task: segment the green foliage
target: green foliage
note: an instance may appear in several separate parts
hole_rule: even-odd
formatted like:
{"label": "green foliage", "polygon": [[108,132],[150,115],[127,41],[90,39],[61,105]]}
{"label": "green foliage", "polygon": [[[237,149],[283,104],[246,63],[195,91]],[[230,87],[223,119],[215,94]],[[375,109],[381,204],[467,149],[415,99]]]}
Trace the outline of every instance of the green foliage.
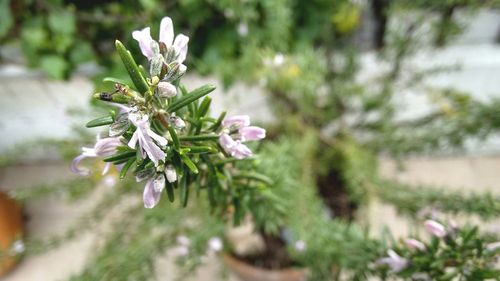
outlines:
{"label": "green foliage", "polygon": [[468,193],[455,191],[455,192],[444,189],[439,189],[435,187],[423,186],[410,186],[390,180],[385,180],[378,183],[377,194],[382,200],[395,206],[400,213],[412,217],[416,217],[419,212],[430,207],[434,208],[438,211],[455,214],[462,214],[477,215],[484,219],[496,219],[500,214],[500,198],[490,193]]}
{"label": "green foliage", "polygon": [[397,276],[405,280],[437,280],[441,281],[450,280],[500,280],[500,270],[494,266],[497,260],[498,248],[497,243],[487,243],[491,238],[480,233],[477,227],[465,226],[467,227],[446,226],[447,234],[442,239],[437,237],[432,237],[428,243],[421,243],[421,249],[412,249],[407,244],[406,246],[395,244],[395,251],[405,259],[406,264],[403,269],[391,270],[380,275]]}

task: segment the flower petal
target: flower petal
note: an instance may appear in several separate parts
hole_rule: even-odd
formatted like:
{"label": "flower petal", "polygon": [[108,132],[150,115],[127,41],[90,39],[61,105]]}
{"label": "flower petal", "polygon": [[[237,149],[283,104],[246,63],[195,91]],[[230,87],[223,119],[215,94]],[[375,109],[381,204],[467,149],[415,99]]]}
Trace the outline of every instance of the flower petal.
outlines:
{"label": "flower petal", "polygon": [[159,40],[159,41],[164,43],[167,47],[171,47],[173,42],[174,36],[174,30],[172,21],[170,17],[164,17],[161,21],[160,25]]}
{"label": "flower petal", "polygon": [[138,41],[142,54],[148,58],[149,60],[153,55],[153,51],[151,47],[151,41],[154,41],[153,40],[150,34],[150,27],[147,27],[139,31],[136,31],[132,32],[132,37],[137,41]]}
{"label": "flower petal", "polygon": [[81,154],[73,159],[71,166],[71,171],[74,173],[84,176],[88,176],[90,173],[90,171],[88,169],[84,168],[83,169],[78,167],[78,164],[84,159],[88,157],[88,156]]}
{"label": "flower petal", "polygon": [[433,220],[427,220],[424,222],[424,226],[427,231],[428,232],[433,235],[440,238],[446,236],[447,232],[444,226],[441,224]]}
{"label": "flower petal", "polygon": [[150,208],[148,209],[155,207],[158,203],[160,199],[161,195],[161,192],[159,192],[155,191],[154,187],[154,183],[153,179],[150,179],[146,184],[143,195],[144,204],[145,208]]}
{"label": "flower petal", "polygon": [[161,146],[166,146],[168,143],[167,139],[157,134],[153,131],[151,129],[147,129],[147,134],[153,139]]}
{"label": "flower petal", "polygon": [[188,48],[189,37],[186,36],[182,34],[178,34],[180,35],[177,35],[173,44],[173,45],[178,53],[177,61],[180,63],[184,62],[185,58],[186,59]]}
{"label": "flower petal", "polygon": [[234,115],[236,116],[229,117],[222,121],[222,126],[225,128],[229,128],[233,126],[240,128],[246,127],[250,125],[250,117],[247,115]]}
{"label": "flower petal", "polygon": [[103,169],[102,174],[103,175],[105,175],[109,170],[111,166],[111,163],[107,162],[109,163],[106,163]]}
{"label": "flower petal", "polygon": [[238,144],[232,148],[231,155],[235,158],[240,160],[251,156],[253,155],[252,151],[245,145],[240,143],[236,143]]}
{"label": "flower petal", "polygon": [[242,142],[248,141],[259,140],[265,138],[266,134],[266,130],[262,128],[255,126],[247,126],[249,127],[244,127],[240,129],[239,130],[240,137]]}
{"label": "flower petal", "polygon": [[231,154],[232,148],[237,144],[228,134],[222,133],[219,138],[219,142],[220,144],[227,153]]}

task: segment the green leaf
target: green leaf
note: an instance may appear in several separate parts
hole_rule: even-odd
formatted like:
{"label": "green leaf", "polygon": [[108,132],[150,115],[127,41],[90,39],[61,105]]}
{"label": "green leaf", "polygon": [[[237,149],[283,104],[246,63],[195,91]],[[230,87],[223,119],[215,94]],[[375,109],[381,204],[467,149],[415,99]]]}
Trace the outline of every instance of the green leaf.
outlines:
{"label": "green leaf", "polygon": [[10,29],[13,23],[13,20],[10,7],[10,1],[8,0],[0,0],[0,38],[1,38],[7,34],[7,33]]}
{"label": "green leaf", "polygon": [[61,57],[54,55],[50,55],[41,58],[40,65],[41,69],[51,78],[56,79],[63,79],[65,76],[66,71],[67,71],[69,66],[67,62]]}
{"label": "green leaf", "polygon": [[214,131],[218,130],[220,126],[226,115],[226,111],[222,112],[219,116],[217,120],[210,128],[210,130],[214,130]]}
{"label": "green leaf", "polygon": [[80,63],[91,61],[95,59],[94,53],[92,48],[90,44],[87,42],[80,40],[76,42],[75,43],[71,49],[70,58],[70,59],[73,64],[82,64]]}
{"label": "green leaf", "polygon": [[192,162],[190,158],[185,155],[181,154],[179,154],[179,155],[181,159],[188,168],[195,174],[197,174],[198,173],[198,169],[194,163]]}
{"label": "green leaf", "polygon": [[189,150],[188,149],[187,153],[211,153],[216,152],[218,151],[214,148],[209,146],[190,146],[192,147],[187,147]]}
{"label": "green leaf", "polygon": [[103,161],[106,162],[112,162],[121,161],[126,159],[131,158],[136,156],[136,151],[125,151],[127,152],[123,152],[112,155],[104,158]]}
{"label": "green leaf", "polygon": [[173,142],[174,146],[175,149],[178,150],[180,149],[180,144],[179,139],[175,130],[172,126],[170,126],[167,128],[169,132]]}
{"label": "green leaf", "polygon": [[135,162],[135,158],[129,158],[126,163],[123,167],[120,172],[119,178],[122,179],[124,179],[127,173],[130,168]]}
{"label": "green leaf", "polygon": [[173,184],[167,181],[166,182],[166,191],[170,202],[174,202],[175,201],[174,188]]}
{"label": "green leaf", "polygon": [[191,103],[215,90],[216,87],[212,85],[206,85],[201,87],[194,90],[188,94],[183,96],[168,106],[167,110],[168,112],[172,112],[176,111],[185,106]]}
{"label": "green leaf", "polygon": [[200,118],[206,115],[207,114],[210,107],[211,102],[211,98],[207,96],[204,99],[200,105],[198,109],[198,118]]}
{"label": "green leaf", "polygon": [[181,178],[179,182],[180,196],[181,203],[183,207],[186,207],[188,202],[189,194],[189,188],[187,184],[187,174]]}
{"label": "green leaf", "polygon": [[70,36],[74,34],[76,29],[76,20],[73,12],[69,10],[64,10],[56,11],[52,10],[48,18],[48,24],[50,29],[54,34],[58,34],[64,36]]}
{"label": "green leaf", "polygon": [[260,181],[264,183],[269,185],[273,184],[273,180],[270,178],[264,175],[258,173],[250,172],[241,172],[238,174],[233,176],[234,179],[248,179]]}
{"label": "green leaf", "polygon": [[86,125],[87,128],[97,127],[107,125],[113,124],[114,120],[111,116],[105,116],[103,117],[97,118],[88,122]]}
{"label": "green leaf", "polygon": [[139,92],[144,95],[149,91],[149,87],[146,81],[142,75],[138,66],[133,58],[131,54],[123,45],[120,41],[116,40],[115,45],[125,67],[133,83]]}
{"label": "green leaf", "polygon": [[200,141],[215,140],[219,139],[219,136],[215,134],[207,134],[205,135],[196,135],[184,136],[180,136],[179,139],[181,141]]}
{"label": "green leaf", "polygon": [[118,83],[119,84],[123,85],[127,85],[130,83],[127,80],[118,78],[110,77],[105,77],[104,79],[103,77],[103,82],[110,82],[114,84]]}

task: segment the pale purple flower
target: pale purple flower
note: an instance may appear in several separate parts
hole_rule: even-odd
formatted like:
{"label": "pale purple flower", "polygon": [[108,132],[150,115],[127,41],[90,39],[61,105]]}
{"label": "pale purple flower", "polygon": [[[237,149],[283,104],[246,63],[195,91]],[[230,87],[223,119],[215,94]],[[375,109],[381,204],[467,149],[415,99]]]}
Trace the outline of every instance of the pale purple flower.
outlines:
{"label": "pale purple flower", "polygon": [[169,97],[167,98],[173,97],[177,95],[177,88],[169,82],[162,81],[158,83],[158,85],[159,95],[162,97]]}
{"label": "pale purple flower", "polygon": [[490,243],[486,245],[486,250],[491,251],[495,251],[499,249],[500,249],[500,242],[492,242],[494,243]]}
{"label": "pale purple flower", "polygon": [[258,140],[265,138],[266,133],[265,129],[254,126],[250,126],[250,117],[247,115],[237,115],[225,119],[222,123],[223,130],[219,138],[219,143],[228,154],[237,159],[243,159],[252,155],[252,151],[242,142]]}
{"label": "pale purple flower", "polygon": [[[189,37],[182,34],[177,35],[174,41],[174,30],[172,21],[170,17],[165,17],[161,20],[160,27],[159,41],[165,44],[168,49],[174,48],[173,49],[175,53],[176,60],[179,64],[183,63],[186,57],[188,48]],[[150,33],[150,29],[151,28],[147,27],[141,30],[135,31],[132,34],[133,38],[138,41],[141,51],[149,60],[153,58],[154,54],[153,46],[155,42],[152,38]]]}
{"label": "pale purple flower", "polygon": [[232,127],[239,128],[246,127],[250,125],[250,117],[247,115],[236,115],[231,117],[225,118],[222,122],[222,126],[225,128],[229,129]]}
{"label": "pale purple flower", "polygon": [[306,245],[305,241],[301,240],[299,240],[295,242],[294,245],[295,250],[299,251],[297,252],[302,252],[306,250]]}
{"label": "pale purple flower", "polygon": [[426,230],[426,231],[435,236],[441,238],[445,236],[446,236],[447,233],[445,227],[441,224],[433,220],[427,220],[424,222],[424,226]]}
{"label": "pale purple flower", "polygon": [[388,257],[380,258],[376,263],[380,265],[386,265],[390,267],[391,271],[392,272],[396,273],[401,271],[406,268],[408,264],[408,260],[400,256],[394,251],[392,249],[387,251]]}
{"label": "pale purple flower", "polygon": [[143,194],[144,207],[149,209],[153,208],[157,205],[160,200],[161,196],[165,183],[165,178],[163,174],[160,174],[155,177],[151,177],[146,183]]}
{"label": "pale purple flower", "polygon": [[163,161],[166,155],[165,153],[158,145],[162,146],[166,146],[168,142],[165,138],[157,134],[150,129],[149,119],[147,115],[142,116],[137,113],[129,113],[129,119],[136,128],[136,129],[129,142],[128,146],[135,149],[138,142],[139,146],[139,151],[142,158],[144,159],[147,155],[152,162],[158,167],[159,161]]}
{"label": "pale purple flower", "polygon": [[406,243],[407,247],[413,250],[417,250],[424,251],[426,247],[425,246],[422,242],[415,239],[410,239],[412,238],[405,240],[405,245]]}
{"label": "pale purple flower", "polygon": [[[86,158],[101,157],[111,156],[117,152],[116,147],[122,144],[118,137],[100,138],[99,139],[99,135],[96,143],[93,148],[82,147],[82,154],[76,157],[73,161],[71,167],[72,172],[85,176],[89,175],[90,171],[85,168],[79,168],[78,165],[82,160]],[[112,163],[106,163],[102,173],[103,175],[107,173]]]}
{"label": "pale purple flower", "polygon": [[214,252],[220,252],[223,248],[223,243],[221,238],[217,237],[213,237],[209,239],[207,244],[209,249]]}
{"label": "pale purple flower", "polygon": [[242,141],[232,139],[228,134],[223,133],[219,138],[219,142],[226,152],[236,159],[243,159],[252,156],[252,151],[245,145],[240,142]]}
{"label": "pale purple flower", "polygon": [[255,126],[247,126],[249,127],[244,127],[239,130],[239,132],[240,138],[242,142],[249,141],[260,140],[266,137],[266,133],[265,129]]}

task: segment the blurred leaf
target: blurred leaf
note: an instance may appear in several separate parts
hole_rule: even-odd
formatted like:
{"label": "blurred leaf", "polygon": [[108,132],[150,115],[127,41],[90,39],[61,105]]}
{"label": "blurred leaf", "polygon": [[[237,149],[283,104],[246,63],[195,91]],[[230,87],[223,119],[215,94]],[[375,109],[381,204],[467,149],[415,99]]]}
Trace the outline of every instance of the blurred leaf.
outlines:
{"label": "blurred leaf", "polygon": [[75,44],[73,49],[71,50],[70,57],[71,62],[75,64],[79,64],[85,62],[91,61],[95,58],[94,57],[93,51],[91,46],[88,42],[80,41]]}
{"label": "blurred leaf", "polygon": [[68,68],[68,65],[66,61],[62,57],[54,55],[50,55],[48,56],[42,57],[40,61],[40,66],[45,73],[51,78],[56,79],[63,79]]}
{"label": "blurred leaf", "polygon": [[53,12],[48,16],[48,23],[50,30],[56,34],[60,34],[66,36],[74,34],[76,29],[76,20],[74,15],[72,11],[66,10],[61,11]]}
{"label": "blurred leaf", "polygon": [[8,0],[0,0],[0,38],[1,38],[7,34],[13,23],[13,19],[11,14],[10,5],[9,6],[10,1]]}

